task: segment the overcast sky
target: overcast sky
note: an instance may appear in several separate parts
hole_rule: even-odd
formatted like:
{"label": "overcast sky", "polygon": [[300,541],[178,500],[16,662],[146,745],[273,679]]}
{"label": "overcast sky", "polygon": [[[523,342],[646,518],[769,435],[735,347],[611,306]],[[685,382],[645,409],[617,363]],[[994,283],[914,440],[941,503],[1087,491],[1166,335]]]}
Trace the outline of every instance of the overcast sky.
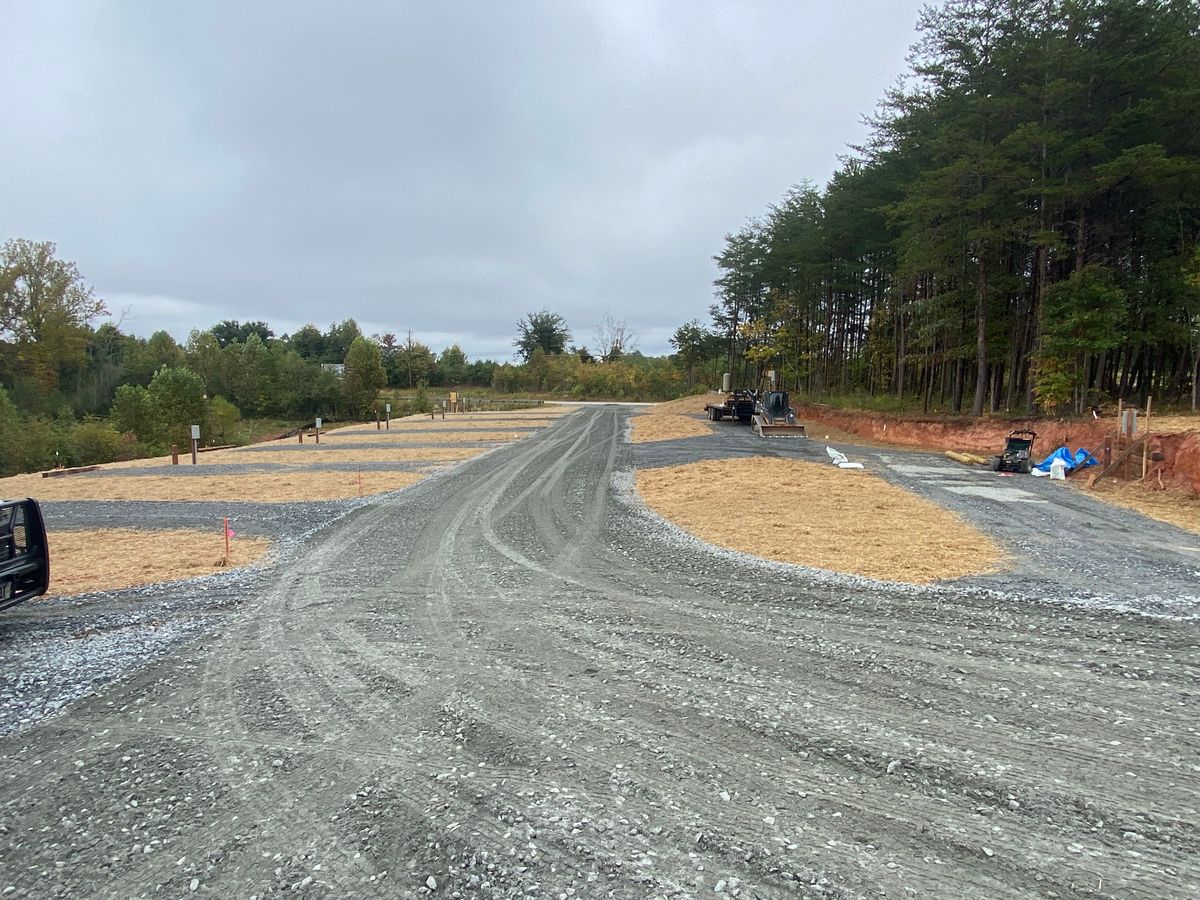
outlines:
{"label": "overcast sky", "polygon": [[797,0],[770,2],[508,0],[500,2],[102,2],[14,1],[0,3],[0,84],[5,123],[0,145],[0,237],[53,240],[105,300],[122,329],[142,336],[164,328],[180,340],[225,318],[267,320],[278,334],[353,317],[367,333],[411,331],[437,351],[456,340],[471,357],[510,358],[517,319],[544,307],[565,316],[578,343],[590,343],[605,311],[632,327],[645,354],[669,353],[667,339],[680,323],[706,314],[722,239],[806,177],[823,186],[838,165],[837,156],[866,134],[860,120],[903,72],[920,4],[917,0]]}

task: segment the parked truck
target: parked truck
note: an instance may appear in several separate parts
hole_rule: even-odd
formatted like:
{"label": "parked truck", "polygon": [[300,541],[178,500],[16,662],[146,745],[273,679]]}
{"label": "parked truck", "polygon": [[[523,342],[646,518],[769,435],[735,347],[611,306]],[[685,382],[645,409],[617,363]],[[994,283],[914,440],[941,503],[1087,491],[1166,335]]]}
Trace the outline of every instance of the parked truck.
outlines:
{"label": "parked truck", "polygon": [[40,508],[34,499],[0,501],[0,610],[13,606],[25,600],[44,594],[48,588],[50,572],[49,555],[45,527]]}

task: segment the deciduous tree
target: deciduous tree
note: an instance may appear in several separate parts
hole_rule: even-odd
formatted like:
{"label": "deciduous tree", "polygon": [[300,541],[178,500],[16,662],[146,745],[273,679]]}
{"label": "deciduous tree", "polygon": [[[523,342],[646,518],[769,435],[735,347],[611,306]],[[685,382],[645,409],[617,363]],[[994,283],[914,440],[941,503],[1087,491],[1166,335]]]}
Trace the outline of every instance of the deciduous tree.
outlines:
{"label": "deciduous tree", "polygon": [[13,239],[0,246],[0,349],[8,358],[8,368],[31,375],[48,393],[57,389],[60,372],[64,367],[83,368],[89,336],[87,326],[94,319],[108,313],[105,305],[84,281],[74,262],[57,258],[55,243]]}

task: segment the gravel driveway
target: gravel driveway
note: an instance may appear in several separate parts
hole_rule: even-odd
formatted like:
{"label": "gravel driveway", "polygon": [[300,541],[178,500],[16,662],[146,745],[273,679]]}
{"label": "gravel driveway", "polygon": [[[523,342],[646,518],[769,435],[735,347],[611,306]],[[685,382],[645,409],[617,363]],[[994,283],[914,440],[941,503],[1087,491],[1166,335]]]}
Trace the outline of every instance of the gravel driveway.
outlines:
{"label": "gravel driveway", "polygon": [[[180,605],[163,623],[199,621],[193,640],[179,640],[119,681],[103,684],[61,713],[1,737],[0,892],[29,897],[251,896],[356,897],[1030,897],[1191,898],[1200,894],[1200,755],[1197,621],[1181,598],[1189,550],[1138,551],[1140,592],[1110,578],[1099,603],[1070,588],[1062,571],[1081,555],[1069,545],[1042,566],[1031,549],[1013,578],[922,590],[812,573],[711,550],[651,516],[629,492],[631,466],[692,459],[708,450],[624,443],[626,409],[597,407],[575,413],[540,433],[396,494],[340,509],[326,526],[300,530],[271,567],[208,582],[227,599],[209,605],[199,589],[178,587],[113,598],[114,609],[149,601]],[[894,465],[934,465],[896,454],[871,464],[990,521],[986,497],[954,491],[949,474],[905,472]],[[39,627],[33,616],[84,623],[87,606],[26,604],[0,628],[1,641]],[[823,452],[823,446],[741,445],[743,430],[721,452]],[[1018,516],[1036,516],[1037,534],[1056,526],[1049,510],[1024,502]],[[714,486],[714,502],[737,504],[737,485]],[[48,666],[87,665],[85,653],[42,660]],[[1154,531],[1185,547],[1186,535]]]}

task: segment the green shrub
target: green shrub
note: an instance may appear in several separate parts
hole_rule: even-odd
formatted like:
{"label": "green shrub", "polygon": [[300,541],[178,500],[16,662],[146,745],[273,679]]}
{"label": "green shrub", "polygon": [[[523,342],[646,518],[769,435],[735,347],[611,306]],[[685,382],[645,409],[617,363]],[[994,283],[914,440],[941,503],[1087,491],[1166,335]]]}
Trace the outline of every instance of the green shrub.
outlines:
{"label": "green shrub", "polygon": [[158,440],[162,431],[146,388],[136,385],[127,384],[119,386],[116,390],[110,413],[110,422],[117,431],[135,435],[139,441],[150,442]]}
{"label": "green shrub", "polygon": [[89,417],[71,429],[69,440],[74,465],[91,465],[111,462],[124,458],[131,445],[110,423]]}
{"label": "green shrub", "polygon": [[408,402],[409,409],[406,414],[429,413],[432,409],[432,405],[428,397],[425,383],[423,382],[418,385],[416,393],[413,399]]}
{"label": "green shrub", "polygon": [[11,401],[3,387],[0,387],[0,476],[15,474],[22,470],[22,457],[20,441],[21,419],[16,407]]}
{"label": "green shrub", "polygon": [[71,466],[75,464],[75,456],[69,441],[55,422],[39,417],[35,417],[24,422],[21,428],[18,442],[19,470],[26,472],[42,471],[60,466]]}
{"label": "green shrub", "polygon": [[220,444],[226,444],[232,442],[236,426],[241,421],[241,414],[237,406],[220,396],[215,396],[209,402],[209,407],[214,435]]}

